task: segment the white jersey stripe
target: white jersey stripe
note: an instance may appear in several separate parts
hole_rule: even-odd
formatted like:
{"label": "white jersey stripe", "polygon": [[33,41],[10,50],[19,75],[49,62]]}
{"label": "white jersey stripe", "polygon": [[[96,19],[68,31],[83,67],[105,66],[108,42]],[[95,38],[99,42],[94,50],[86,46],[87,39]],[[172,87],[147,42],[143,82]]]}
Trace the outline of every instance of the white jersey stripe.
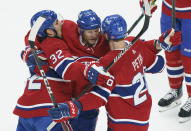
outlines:
{"label": "white jersey stripe", "polygon": [[166,65],[166,68],[170,70],[179,70],[183,69],[183,66],[173,67],[169,67],[171,66]]}
{"label": "white jersey stripe", "polygon": [[112,117],[108,114],[108,116],[112,121],[117,122],[131,122],[141,124],[145,124],[149,123],[149,120],[143,121],[132,119],[116,119]]}
{"label": "white jersey stripe", "polygon": [[89,92],[99,97],[105,101],[107,104],[107,99],[99,94],[93,91]]}
{"label": "white jersey stripe", "polygon": [[168,74],[168,77],[171,78],[178,78],[184,76],[184,73],[182,73],[178,75],[172,75]]}
{"label": "white jersey stripe", "polygon": [[[191,10],[191,7],[187,7],[181,8],[175,7],[175,10],[178,11],[187,11]],[[172,6],[164,0],[163,1],[164,3],[167,7],[172,8]]]}
{"label": "white jersey stripe", "polygon": [[[66,80],[52,77],[47,77],[48,80],[58,81],[63,82],[71,82],[71,80]],[[34,80],[43,80],[43,77],[39,76],[36,77],[38,78]],[[28,80],[32,79],[30,78],[32,77],[28,78]]]}
{"label": "white jersey stripe", "polygon": [[41,104],[31,105],[29,106],[17,104],[16,106],[23,108],[30,109],[28,108],[33,108],[45,106],[53,106],[53,103],[45,103]]}

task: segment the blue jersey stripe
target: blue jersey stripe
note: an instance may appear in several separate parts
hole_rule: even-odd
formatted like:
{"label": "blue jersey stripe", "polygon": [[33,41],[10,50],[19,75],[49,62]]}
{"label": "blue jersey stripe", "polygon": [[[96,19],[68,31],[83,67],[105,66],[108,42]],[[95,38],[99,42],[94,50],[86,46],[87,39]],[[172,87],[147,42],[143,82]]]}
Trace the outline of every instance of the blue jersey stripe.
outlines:
{"label": "blue jersey stripe", "polygon": [[108,98],[110,94],[110,92],[106,92],[108,91],[102,89],[98,86],[94,86],[96,87],[93,87],[93,91],[97,93],[107,99],[108,99]]}
{"label": "blue jersey stripe", "polygon": [[178,75],[183,73],[185,71],[183,69],[175,70],[171,70],[167,68],[167,73],[170,75]]}
{"label": "blue jersey stripe", "polygon": [[74,62],[76,60],[67,60],[67,59],[63,61],[59,66],[60,67],[57,67],[56,71],[62,78],[62,75],[68,65]]}
{"label": "blue jersey stripe", "polygon": [[162,71],[163,67],[164,69],[164,64],[165,62],[163,57],[159,55],[157,55],[158,59],[156,58],[157,59],[156,63],[152,66],[153,67],[148,70],[146,70],[146,72],[151,73],[156,73]]}

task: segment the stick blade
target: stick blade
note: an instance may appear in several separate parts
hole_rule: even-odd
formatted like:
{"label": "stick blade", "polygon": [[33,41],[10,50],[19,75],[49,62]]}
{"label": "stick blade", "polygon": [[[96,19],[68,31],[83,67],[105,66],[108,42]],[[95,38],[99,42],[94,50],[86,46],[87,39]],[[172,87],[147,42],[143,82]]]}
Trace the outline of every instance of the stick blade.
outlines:
{"label": "stick blade", "polygon": [[28,40],[31,41],[33,41],[34,42],[36,38],[36,36],[40,28],[46,19],[47,18],[41,17],[39,17],[36,21],[35,23],[31,29]]}
{"label": "stick blade", "polygon": [[149,0],[143,0],[145,8],[145,15],[150,16],[151,16],[151,12],[150,5],[148,1]]}

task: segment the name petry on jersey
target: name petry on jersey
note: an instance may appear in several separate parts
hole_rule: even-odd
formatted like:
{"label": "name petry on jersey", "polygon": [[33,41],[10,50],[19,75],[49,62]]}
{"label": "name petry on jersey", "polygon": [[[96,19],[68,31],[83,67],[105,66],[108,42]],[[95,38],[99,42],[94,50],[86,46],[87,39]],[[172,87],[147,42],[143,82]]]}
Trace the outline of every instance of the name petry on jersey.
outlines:
{"label": "name petry on jersey", "polygon": [[[123,126],[119,124],[123,124],[147,125],[149,121],[149,116],[152,103],[151,96],[149,93],[147,85],[144,74],[145,72],[149,73],[153,73],[162,72],[164,65],[164,60],[161,56],[157,56],[149,49],[143,43],[143,41],[139,41],[130,48],[126,53],[109,71],[114,75],[116,84],[113,89],[106,89],[102,87],[95,87],[91,92],[80,98],[79,100],[82,104],[84,110],[88,110],[92,108],[97,108],[101,106],[105,105],[108,113],[109,123],[109,127],[121,131],[126,130],[125,127],[122,129]],[[98,61],[103,65],[107,66],[115,57],[121,50],[113,50],[108,53]],[[131,40],[128,37],[127,40]],[[95,101],[93,105],[93,101]]]}

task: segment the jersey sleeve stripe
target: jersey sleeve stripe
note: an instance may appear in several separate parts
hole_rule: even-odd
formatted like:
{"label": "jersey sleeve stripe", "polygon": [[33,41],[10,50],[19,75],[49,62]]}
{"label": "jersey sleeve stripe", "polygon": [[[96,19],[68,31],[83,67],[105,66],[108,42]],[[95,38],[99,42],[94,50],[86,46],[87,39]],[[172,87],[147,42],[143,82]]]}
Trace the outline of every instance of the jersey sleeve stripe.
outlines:
{"label": "jersey sleeve stripe", "polygon": [[92,94],[100,98],[106,102],[107,102],[107,99],[101,95],[97,93],[92,91],[93,92],[89,92]]}
{"label": "jersey sleeve stripe", "polygon": [[95,86],[91,92],[92,93],[93,92],[100,95],[96,95],[102,98],[103,100],[103,97],[106,102],[108,98],[111,93],[111,91],[107,89],[102,88],[104,87],[99,86]]}
{"label": "jersey sleeve stripe", "polygon": [[75,60],[71,59],[64,59],[64,60],[59,63],[59,64],[55,69],[58,74],[63,78],[64,78],[64,75],[67,69]]}
{"label": "jersey sleeve stripe", "polygon": [[146,72],[150,73],[154,73],[161,72],[164,68],[164,64],[165,62],[163,57],[159,55],[158,54],[153,64],[145,70]]}
{"label": "jersey sleeve stripe", "polygon": [[68,63],[76,61],[72,58],[69,58],[67,57],[65,58],[58,63],[55,68],[56,71],[60,66],[64,64],[65,65]]}

